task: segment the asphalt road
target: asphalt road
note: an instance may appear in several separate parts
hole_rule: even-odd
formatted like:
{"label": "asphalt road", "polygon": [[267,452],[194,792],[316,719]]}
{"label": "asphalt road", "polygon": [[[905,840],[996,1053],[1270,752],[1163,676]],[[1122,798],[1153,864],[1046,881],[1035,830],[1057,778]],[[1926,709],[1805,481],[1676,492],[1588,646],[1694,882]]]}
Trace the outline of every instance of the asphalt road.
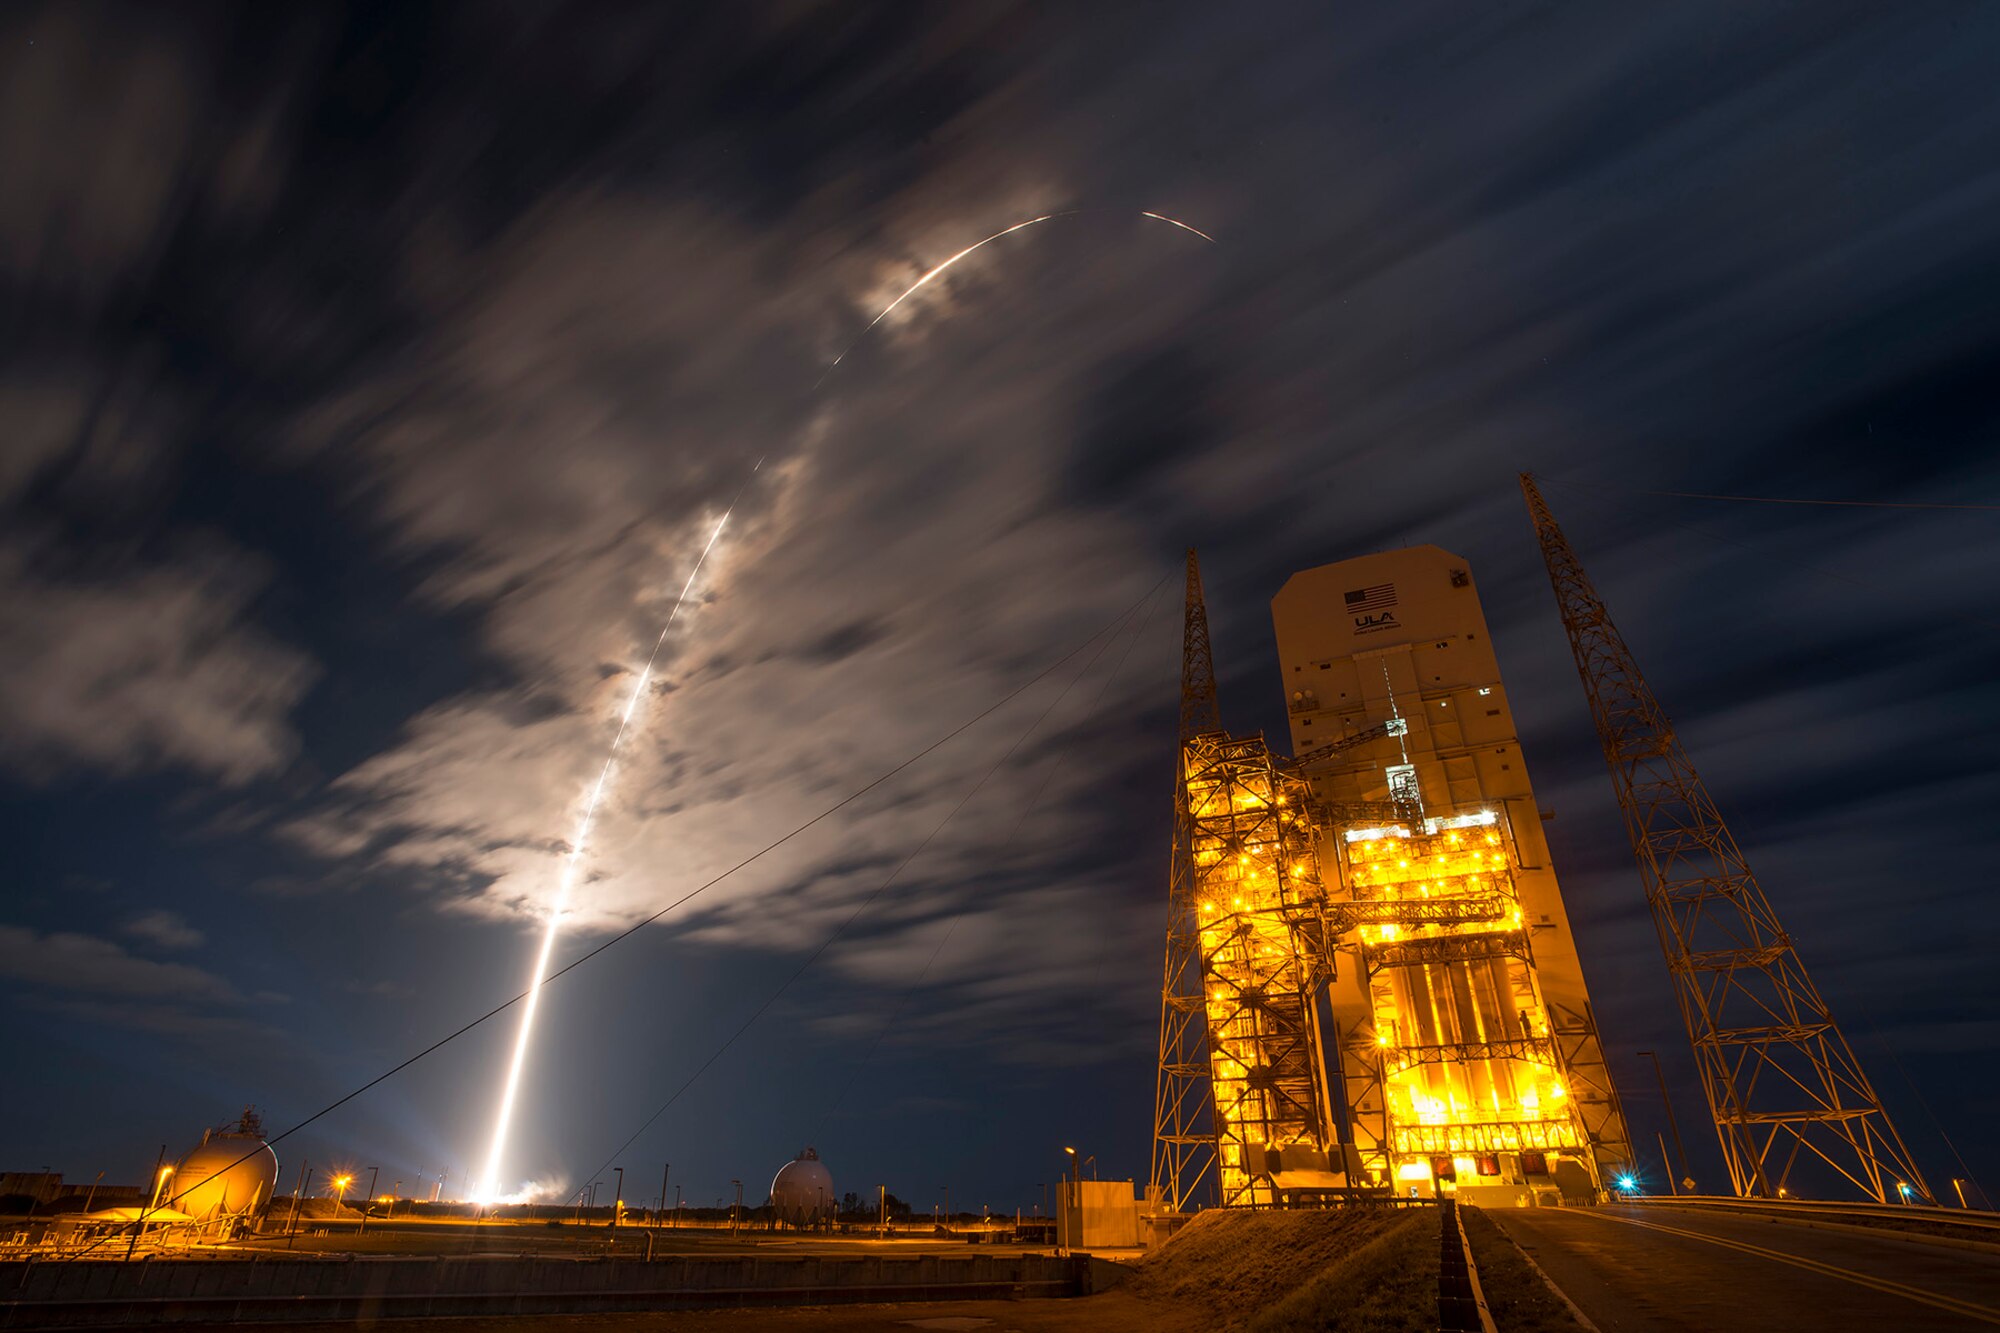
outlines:
{"label": "asphalt road", "polygon": [[1650,1206],[1490,1211],[1487,1215],[1513,1238],[1603,1333],[1771,1333],[1775,1330],[1812,1329],[1819,1333],[1902,1330],[1991,1330],[2000,1326],[2000,1251],[1952,1248],[1893,1234],[1864,1234],[1805,1226],[1789,1221],[1680,1208]]}

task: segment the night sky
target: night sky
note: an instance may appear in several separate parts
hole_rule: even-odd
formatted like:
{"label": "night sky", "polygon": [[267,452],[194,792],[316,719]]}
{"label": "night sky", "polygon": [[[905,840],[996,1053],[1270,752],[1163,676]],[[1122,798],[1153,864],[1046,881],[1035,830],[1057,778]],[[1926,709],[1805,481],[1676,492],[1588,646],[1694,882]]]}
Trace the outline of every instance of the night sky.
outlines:
{"label": "night sky", "polygon": [[[0,1166],[130,1181],[251,1101],[285,1127],[519,990],[578,815],[645,658],[724,507],[742,496],[665,645],[593,836],[561,960],[676,899],[1062,662],[949,745],[549,988],[508,1174],[558,1197],[622,1164],[632,1202],[652,1197],[664,1161],[695,1202],[763,1189],[810,1142],[845,1189],[1004,1211],[1036,1202],[1074,1143],[1110,1178],[1147,1173],[1179,651],[1179,554],[1201,547],[1227,723],[1284,734],[1268,601],[1294,568],[1419,542],[1463,553],[1478,574],[1611,1057],[1642,1152],[1664,1124],[1644,1048],[1661,1051],[1703,1186],[1723,1186],[1669,984],[1514,475],[1533,469],[1933,1185],[1971,1170],[2000,1189],[1994,811],[2000,808],[2000,513],[1681,500],[1657,491],[1940,504],[2000,503],[2000,11],[1933,5],[1421,6],[102,6],[68,3],[0,11],[0,1059]],[[514,1023],[498,1018],[278,1146],[288,1189],[301,1161],[380,1168],[383,1185],[478,1165]],[[994,242],[904,305],[815,383],[878,311],[932,265],[1008,224],[1055,210],[1083,211]],[[620,1146],[766,1002],[770,1007],[636,1141]],[[1183,217],[1217,244],[1138,215]]]}

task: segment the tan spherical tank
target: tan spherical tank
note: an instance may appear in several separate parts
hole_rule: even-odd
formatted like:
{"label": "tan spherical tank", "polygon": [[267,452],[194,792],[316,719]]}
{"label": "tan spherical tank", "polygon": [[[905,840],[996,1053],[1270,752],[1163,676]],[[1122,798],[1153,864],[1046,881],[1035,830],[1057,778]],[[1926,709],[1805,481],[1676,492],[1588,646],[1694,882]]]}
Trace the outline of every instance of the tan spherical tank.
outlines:
{"label": "tan spherical tank", "polygon": [[832,1219],[838,1205],[831,1174],[820,1161],[814,1148],[806,1147],[797,1158],[780,1169],[771,1185],[771,1200],[776,1220],[792,1225],[808,1226]]}
{"label": "tan spherical tank", "polygon": [[176,1164],[161,1200],[162,1204],[202,1221],[256,1213],[269,1203],[279,1171],[276,1155],[263,1139],[253,1116],[246,1115],[244,1123],[209,1135]]}

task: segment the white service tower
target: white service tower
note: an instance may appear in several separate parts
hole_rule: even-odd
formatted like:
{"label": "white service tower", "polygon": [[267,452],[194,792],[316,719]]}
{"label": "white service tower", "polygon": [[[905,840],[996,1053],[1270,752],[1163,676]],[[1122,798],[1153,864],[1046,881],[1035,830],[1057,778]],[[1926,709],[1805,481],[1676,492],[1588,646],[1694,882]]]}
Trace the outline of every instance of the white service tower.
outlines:
{"label": "white service tower", "polygon": [[[1343,891],[1357,898],[1463,897],[1494,904],[1491,919],[1457,926],[1362,926],[1330,992],[1349,1133],[1360,1172],[1405,1194],[1451,1180],[1457,1192],[1513,1202],[1525,1195],[1590,1194],[1630,1167],[1631,1153],[1490,635],[1467,561],[1434,545],[1354,558],[1294,573],[1272,603],[1294,750],[1324,812],[1322,864],[1340,864]],[[1341,742],[1387,723],[1386,733],[1358,744]]]}

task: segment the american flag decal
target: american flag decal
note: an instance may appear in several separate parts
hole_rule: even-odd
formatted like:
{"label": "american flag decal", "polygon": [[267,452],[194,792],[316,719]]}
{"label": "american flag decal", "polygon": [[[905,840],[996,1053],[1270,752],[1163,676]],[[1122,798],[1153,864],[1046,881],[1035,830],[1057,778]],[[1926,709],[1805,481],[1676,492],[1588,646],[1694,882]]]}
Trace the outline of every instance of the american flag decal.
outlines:
{"label": "american flag decal", "polygon": [[1396,605],[1397,599],[1393,583],[1345,592],[1345,609],[1352,614],[1365,614],[1390,608]]}

